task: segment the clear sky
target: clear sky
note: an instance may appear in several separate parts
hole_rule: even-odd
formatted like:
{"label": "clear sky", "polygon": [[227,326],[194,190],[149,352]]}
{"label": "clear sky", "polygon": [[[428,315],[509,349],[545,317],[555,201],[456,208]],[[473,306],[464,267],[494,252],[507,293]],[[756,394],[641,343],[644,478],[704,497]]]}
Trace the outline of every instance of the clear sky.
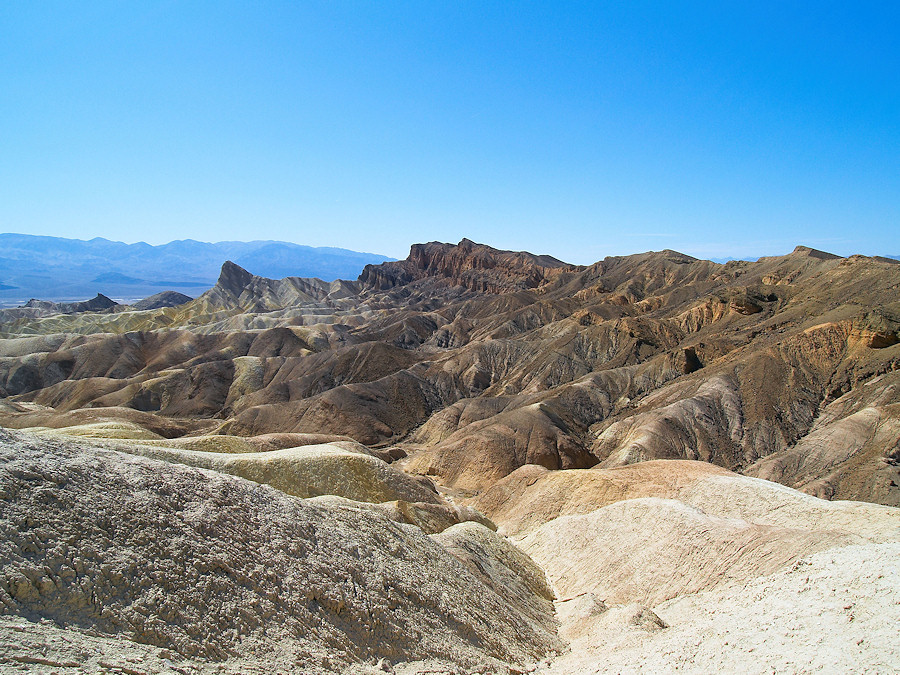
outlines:
{"label": "clear sky", "polygon": [[174,239],[278,239],[316,246],[336,246],[404,258],[412,242],[468,238],[502,248],[547,253],[574,263],[590,263],[605,256],[671,248],[702,257],[742,257],[786,253],[799,243],[839,253],[900,254],[900,2],[614,2],[368,1],[65,2],[10,0],[0,4],[0,231],[161,243]]}

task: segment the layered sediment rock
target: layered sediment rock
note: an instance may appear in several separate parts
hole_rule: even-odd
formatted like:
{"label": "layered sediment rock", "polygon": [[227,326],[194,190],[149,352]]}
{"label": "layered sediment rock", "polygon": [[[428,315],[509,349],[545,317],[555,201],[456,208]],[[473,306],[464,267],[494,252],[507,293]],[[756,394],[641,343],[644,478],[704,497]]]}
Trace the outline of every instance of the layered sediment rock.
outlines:
{"label": "layered sediment rock", "polygon": [[[206,420],[221,433],[255,436],[267,433],[321,433],[349,436],[371,447],[403,446],[408,470],[426,474],[451,489],[480,492],[526,463],[557,469],[619,466],[654,459],[692,459],[776,480],[822,496],[900,504],[900,469],[896,462],[895,408],[900,402],[895,376],[900,364],[900,310],[896,297],[900,266],[888,259],[835,256],[801,246],[784,256],[719,264],[668,251],[607,258],[588,267],[571,266],[545,256],[497,250],[465,240],[456,245],[432,243],[413,246],[407,260],[368,267],[357,281],[325,283],[311,278],[263,279],[227,262],[214,289],[195,301],[156,310],[54,316],[3,323],[0,344],[0,388],[13,405],[37,404],[67,415],[72,411],[129,408],[170,419]],[[7,408],[0,419],[7,426],[66,425],[48,410]]]}

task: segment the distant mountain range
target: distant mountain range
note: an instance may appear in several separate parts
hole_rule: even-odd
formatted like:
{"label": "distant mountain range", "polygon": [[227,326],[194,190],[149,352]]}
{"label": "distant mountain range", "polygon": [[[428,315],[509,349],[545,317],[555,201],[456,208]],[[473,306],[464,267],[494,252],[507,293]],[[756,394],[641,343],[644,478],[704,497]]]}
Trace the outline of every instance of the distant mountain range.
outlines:
{"label": "distant mountain range", "polygon": [[191,240],[181,240],[155,246],[142,242],[130,244],[99,238],[84,240],[7,233],[0,235],[0,305],[8,306],[21,304],[31,298],[55,301],[77,300],[92,297],[99,293],[115,298],[130,299],[142,298],[166,290],[176,290],[195,297],[207,290],[215,283],[223,262],[229,259],[257,275],[276,279],[288,276],[313,277],[328,281],[339,279],[356,279],[367,264],[378,264],[392,259],[385,256],[336,248],[317,248],[279,241],[224,242],[210,243]]}

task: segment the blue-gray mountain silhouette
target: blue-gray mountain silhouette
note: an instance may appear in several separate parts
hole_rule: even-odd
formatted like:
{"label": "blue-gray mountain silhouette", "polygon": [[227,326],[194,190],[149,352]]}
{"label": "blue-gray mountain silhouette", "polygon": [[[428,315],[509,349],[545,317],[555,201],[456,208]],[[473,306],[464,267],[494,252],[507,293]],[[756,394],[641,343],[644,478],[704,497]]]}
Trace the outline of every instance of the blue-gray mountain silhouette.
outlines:
{"label": "blue-gray mountain silhouette", "polygon": [[255,274],[270,278],[280,278],[288,276],[320,278],[325,281],[356,278],[367,264],[377,264],[391,259],[384,256],[335,248],[317,248],[279,241],[226,242],[211,243],[180,239],[157,247],[143,242],[128,244],[100,238],[85,240],[17,234],[0,234],[0,302],[7,305],[20,304],[31,297],[57,301],[86,299],[100,293],[114,298],[137,299],[167,290],[178,290],[195,297],[207,290],[215,283],[224,260],[231,260]]}

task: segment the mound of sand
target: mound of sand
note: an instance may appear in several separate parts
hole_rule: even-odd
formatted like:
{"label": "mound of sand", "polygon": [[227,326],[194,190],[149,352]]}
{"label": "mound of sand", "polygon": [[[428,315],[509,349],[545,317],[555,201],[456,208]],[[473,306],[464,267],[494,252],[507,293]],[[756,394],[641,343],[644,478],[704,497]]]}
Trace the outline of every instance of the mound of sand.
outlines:
{"label": "mound of sand", "polygon": [[381,460],[353,447],[349,449],[331,444],[312,445],[265,452],[222,453],[135,444],[118,448],[125,452],[215,470],[270,485],[288,494],[305,498],[323,495],[335,495],[358,501],[378,503],[397,500],[437,504],[443,502],[428,480],[411,477]]}
{"label": "mound of sand", "polygon": [[525,465],[498,482],[474,500],[475,506],[499,525],[499,531],[509,535],[520,535],[563,515],[585,514],[618,501],[645,497],[676,498],[683,486],[692,484],[708,475],[734,475],[726,470],[707,463],[682,460],[652,461],[611,469],[570,470],[554,471],[535,465]]}
{"label": "mound of sand", "polygon": [[147,429],[136,422],[122,421],[102,421],[70,426],[59,429],[49,428],[41,428],[40,433],[53,436],[61,435],[89,439],[97,439],[147,441],[154,441],[163,440],[162,436]]}
{"label": "mound of sand", "polygon": [[900,510],[870,503],[842,501],[827,501],[772,482],[738,475],[704,462],[681,460],[656,460],[610,469],[551,471],[531,464],[520,468],[486,491],[474,501],[475,506],[498,524],[500,532],[510,535],[522,535],[562,515],[587,514],[599,508],[624,500],[648,497],[674,499],[713,515],[744,520],[752,523],[790,528],[828,530],[857,534],[871,541],[900,541]]}
{"label": "mound of sand", "polygon": [[865,542],[862,538],[850,534],[785,528],[753,524],[740,520],[713,516],[674,500],[644,498],[618,502],[582,516],[563,516],[546,524],[520,541],[523,550],[545,569],[560,600],[591,592],[608,604],[640,603],[651,606],[675,597],[745,581],[774,572],[806,555],[829,548]]}

